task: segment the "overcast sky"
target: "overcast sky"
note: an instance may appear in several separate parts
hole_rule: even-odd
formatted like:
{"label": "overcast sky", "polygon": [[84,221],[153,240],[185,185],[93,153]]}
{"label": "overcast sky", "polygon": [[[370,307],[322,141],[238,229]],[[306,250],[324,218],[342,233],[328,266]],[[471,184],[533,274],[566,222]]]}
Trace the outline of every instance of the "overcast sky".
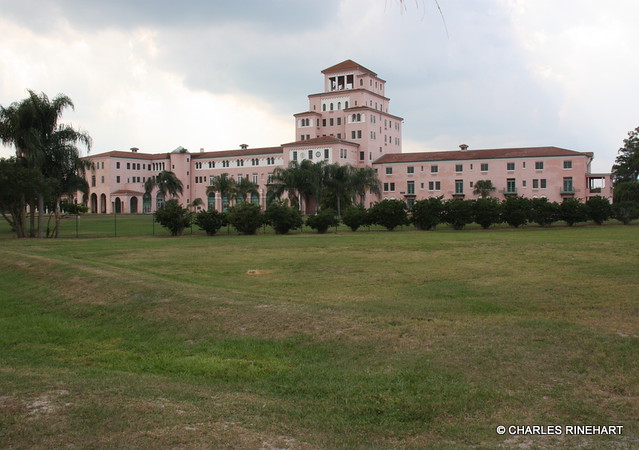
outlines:
{"label": "overcast sky", "polygon": [[[384,78],[391,113],[404,118],[403,151],[455,150],[464,142],[472,149],[546,145],[596,153],[592,171],[608,172],[628,131],[639,126],[639,61],[637,57],[639,2],[635,0],[479,0],[465,1],[439,0],[443,19],[434,0],[406,0],[403,8],[398,0],[190,0],[181,2],[158,0],[0,0],[0,105],[6,106],[27,96],[27,88],[51,96],[64,92],[75,102],[75,112],[65,112],[64,121],[89,133],[94,139],[93,154],[139,146],[141,152],[166,152],[181,146],[195,152],[233,149],[246,142],[251,147],[274,146],[295,140],[293,114],[308,110],[308,95],[323,91],[322,70],[350,58]],[[3,148],[0,155],[9,156],[14,150]]]}

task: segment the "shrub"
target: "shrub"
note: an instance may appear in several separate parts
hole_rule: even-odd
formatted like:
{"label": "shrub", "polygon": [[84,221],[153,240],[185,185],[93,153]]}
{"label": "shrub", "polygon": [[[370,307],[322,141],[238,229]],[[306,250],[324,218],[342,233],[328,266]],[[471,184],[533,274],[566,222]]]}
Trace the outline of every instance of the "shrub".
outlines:
{"label": "shrub", "polygon": [[260,206],[256,204],[248,202],[244,202],[240,204],[229,208],[227,215],[228,222],[235,227],[238,232],[247,235],[251,235],[255,234],[257,230],[264,222],[264,215],[261,211]]}
{"label": "shrub", "polygon": [[342,222],[347,226],[354,232],[360,227],[368,224],[369,219],[367,209],[362,205],[354,205],[347,208],[344,212],[342,218]]}
{"label": "shrub", "polygon": [[392,200],[386,199],[375,204],[369,211],[370,222],[376,224],[383,226],[389,231],[393,231],[397,226],[406,225],[409,223],[406,209],[406,203],[400,200]]}
{"label": "shrub", "polygon": [[77,215],[89,212],[88,211],[88,207],[84,204],[79,204],[65,201],[60,202],[60,210],[72,215]]}
{"label": "shrub", "polygon": [[544,198],[534,198],[529,200],[530,209],[529,210],[529,220],[536,223],[542,227],[549,226],[559,218],[559,204],[555,202],[551,202]]}
{"label": "shrub", "polygon": [[465,200],[457,198],[453,198],[446,201],[444,204],[443,220],[453,226],[454,229],[461,230],[465,227],[465,225],[473,222],[473,200]]}
{"label": "shrub", "polygon": [[228,224],[227,218],[225,213],[214,210],[216,209],[212,209],[207,211],[202,211],[197,214],[194,221],[198,227],[206,232],[206,234],[210,236],[215,234],[220,228]]}
{"label": "shrub", "polygon": [[314,215],[308,216],[306,223],[310,228],[317,230],[319,234],[326,233],[329,227],[338,225],[339,221],[335,215],[334,210],[330,209],[325,209]]}
{"label": "shrub", "polygon": [[444,204],[442,201],[442,196],[438,197],[432,197],[417,201],[413,205],[411,209],[411,221],[415,226],[417,228],[421,230],[430,230],[435,228],[442,220],[442,215],[444,208]]}
{"label": "shrub", "polygon": [[157,210],[154,214],[154,220],[170,231],[172,236],[177,236],[182,234],[183,230],[191,225],[192,216],[188,209],[181,206],[176,199],[172,199],[165,202],[162,207]]}
{"label": "shrub", "polygon": [[559,206],[559,219],[565,221],[569,226],[573,226],[576,222],[583,222],[588,220],[588,211],[585,205],[580,200],[573,198],[566,198]]}
{"label": "shrub", "polygon": [[280,201],[274,201],[269,204],[264,216],[266,223],[269,223],[274,229],[277,234],[286,234],[292,229],[299,229],[303,224],[303,220],[301,214],[297,208],[289,207],[287,203]]}
{"label": "shrub", "polygon": [[639,218],[639,202],[629,201],[624,201],[622,202],[613,204],[613,217],[618,220],[622,222],[624,225],[628,225],[632,220]]}
{"label": "shrub", "polygon": [[481,198],[474,201],[473,206],[473,220],[484,229],[488,229],[491,225],[496,224],[501,222],[502,206],[501,202],[499,200],[492,198]]}
{"label": "shrub", "polygon": [[502,220],[511,226],[518,227],[527,223],[530,209],[530,204],[528,199],[518,196],[507,197],[503,204]]}
{"label": "shrub", "polygon": [[600,196],[595,196],[587,200],[585,206],[586,204],[587,211],[589,218],[595,222],[596,224],[601,225],[612,216],[612,206],[609,201],[605,198]]}

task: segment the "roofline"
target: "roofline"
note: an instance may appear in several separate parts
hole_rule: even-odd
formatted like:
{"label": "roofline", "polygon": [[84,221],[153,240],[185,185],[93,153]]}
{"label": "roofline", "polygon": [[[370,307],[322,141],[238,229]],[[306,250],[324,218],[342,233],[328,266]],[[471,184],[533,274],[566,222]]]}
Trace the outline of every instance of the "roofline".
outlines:
{"label": "roofline", "polygon": [[308,95],[309,98],[313,97],[330,95],[331,94],[341,94],[345,92],[349,92],[364,91],[380,98],[390,101],[390,98],[381,95],[369,90],[362,88],[356,88],[354,89],[345,89],[337,91],[332,91],[319,93],[311,94]]}
{"label": "roofline", "polygon": [[[472,161],[486,159],[525,159],[538,157],[543,158],[585,157],[592,159],[592,152],[579,152],[567,149],[551,146],[546,147],[525,147],[492,149],[480,149],[465,151],[456,150],[446,151],[424,152],[402,153],[388,153],[377,158],[372,164],[400,164],[413,162],[452,161]],[[537,149],[555,149],[570,152],[572,154],[540,155],[533,154],[517,156],[499,155],[477,155],[481,152],[494,152],[514,150],[534,150]],[[380,161],[381,159],[394,156],[395,155],[405,156],[405,159],[394,161]],[[446,158],[444,154],[453,155],[458,155],[470,153],[473,155],[467,158],[460,157],[452,158]],[[434,153],[441,154],[441,158],[430,159],[426,156]]]}

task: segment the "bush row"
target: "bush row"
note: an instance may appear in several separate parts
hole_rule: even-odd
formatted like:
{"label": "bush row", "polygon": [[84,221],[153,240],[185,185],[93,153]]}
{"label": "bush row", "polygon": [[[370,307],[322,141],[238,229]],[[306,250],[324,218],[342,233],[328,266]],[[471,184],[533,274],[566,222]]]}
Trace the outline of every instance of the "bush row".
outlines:
{"label": "bush row", "polygon": [[[569,226],[591,220],[600,225],[612,217],[626,224],[639,217],[639,203],[630,200],[611,205],[607,199],[595,196],[584,203],[571,197],[561,203],[551,202],[544,198],[529,199],[522,197],[510,197],[503,201],[492,198],[485,198],[474,200],[453,199],[445,200],[441,197],[432,197],[417,201],[409,208],[405,202],[400,200],[382,200],[368,209],[361,205],[348,207],[340,220],[354,232],[363,226],[380,225],[391,231],[400,226],[413,224],[419,230],[434,230],[439,223],[446,223],[458,230],[473,222],[485,229],[497,224],[505,223],[516,228],[531,222],[546,227],[557,221],[565,221]],[[193,222],[209,235],[213,235],[221,228],[229,224],[242,234],[254,234],[264,224],[271,225],[277,234],[285,234],[292,230],[301,228],[305,224],[320,233],[324,233],[331,227],[336,227],[340,222],[332,209],[326,209],[304,219],[298,210],[281,201],[272,202],[264,212],[254,203],[243,203],[230,208],[228,214],[214,210],[202,211],[196,214],[191,213],[172,199],[155,213],[155,220],[170,230],[173,235],[178,235]]]}

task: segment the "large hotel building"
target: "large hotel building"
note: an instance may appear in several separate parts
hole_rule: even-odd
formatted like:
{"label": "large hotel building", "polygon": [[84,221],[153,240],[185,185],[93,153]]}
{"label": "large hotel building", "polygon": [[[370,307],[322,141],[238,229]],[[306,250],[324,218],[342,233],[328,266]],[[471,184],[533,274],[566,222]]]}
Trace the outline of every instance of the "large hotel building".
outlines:
{"label": "large hotel building", "polygon": [[[87,175],[89,186],[89,208],[91,213],[135,213],[155,211],[164,201],[159,191],[144,193],[144,182],[164,170],[171,171],[183,182],[184,191],[179,200],[186,206],[199,197],[203,202],[203,208],[223,209],[226,204],[218,193],[206,193],[211,179],[225,172],[237,180],[247,178],[258,185],[259,193],[252,196],[251,201],[265,207],[274,195],[269,190],[270,177],[276,167],[286,168],[291,161],[307,160],[375,168],[383,187],[383,198],[403,199],[410,205],[414,201],[433,196],[473,199],[473,184],[480,180],[491,180],[496,189],[491,196],[503,199],[508,196],[543,197],[559,202],[572,197],[584,200],[597,195],[612,198],[610,174],[593,174],[590,170],[593,154],[552,147],[512,148],[476,150],[464,145],[453,151],[402,153],[402,118],[390,113],[385,81],[372,71],[350,59],[322,71],[324,78],[324,92],[309,95],[309,110],[295,114],[295,141],[272,147],[250,148],[244,144],[238,149],[207,152],[192,152],[179,148],[169,153],[146,154],[133,147],[130,151],[113,151],[86,157],[94,163]],[[367,207],[378,199],[369,196]]]}

